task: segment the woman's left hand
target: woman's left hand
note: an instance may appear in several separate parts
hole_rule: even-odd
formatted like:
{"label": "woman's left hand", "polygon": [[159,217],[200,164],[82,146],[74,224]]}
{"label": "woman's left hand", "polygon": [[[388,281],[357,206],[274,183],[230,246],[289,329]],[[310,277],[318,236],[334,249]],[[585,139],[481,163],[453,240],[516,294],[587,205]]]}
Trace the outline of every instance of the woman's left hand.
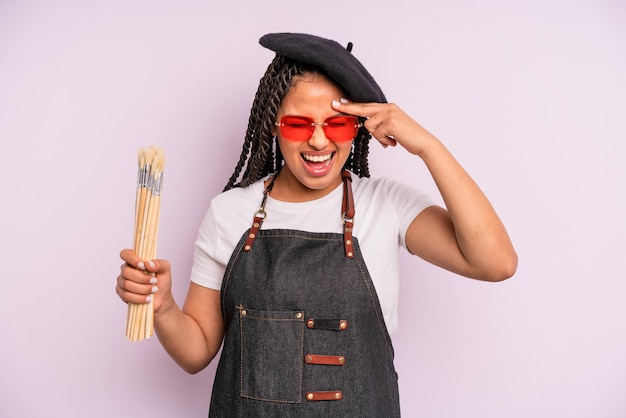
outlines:
{"label": "woman's left hand", "polygon": [[341,98],[341,101],[332,101],[332,108],[343,113],[366,118],[364,125],[367,130],[385,147],[399,144],[412,154],[417,155],[421,155],[425,148],[436,138],[407,114],[398,106],[392,103],[353,103]]}
{"label": "woman's left hand", "polygon": [[434,264],[465,276],[488,281],[498,281],[512,276],[517,268],[517,256],[505,228],[490,203],[476,184],[441,142],[394,104],[368,103],[351,103],[342,99],[339,103],[333,100],[332,107],[338,112],[367,118],[363,126],[384,146],[399,144],[411,153],[419,156],[428,168],[441,194],[447,209],[431,207],[418,214],[406,231],[405,240],[409,251]]}

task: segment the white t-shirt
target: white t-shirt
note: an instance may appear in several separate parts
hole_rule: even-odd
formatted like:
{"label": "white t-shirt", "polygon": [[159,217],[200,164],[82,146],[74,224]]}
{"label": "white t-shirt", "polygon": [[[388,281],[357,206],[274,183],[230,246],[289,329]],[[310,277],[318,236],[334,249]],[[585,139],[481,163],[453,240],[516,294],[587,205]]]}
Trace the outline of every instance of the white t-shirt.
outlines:
{"label": "white t-shirt", "polygon": [[[421,211],[435,204],[431,198],[409,186],[388,178],[371,179],[354,176],[352,182],[355,210],[353,235],[358,239],[362,254],[377,292],[386,325],[391,334],[397,330],[397,310],[399,287],[399,246],[406,248],[405,237],[408,226]],[[220,289],[225,269],[237,244],[246,230],[251,227],[253,217],[260,206],[264,190],[263,180],[244,188],[234,188],[215,197],[212,201],[198,233],[191,279],[194,283],[213,289]],[[341,207],[344,187],[340,185],[328,195],[312,201],[297,203],[285,202],[272,199],[270,194],[265,209],[267,215],[261,229],[289,229],[313,232],[343,233]]]}

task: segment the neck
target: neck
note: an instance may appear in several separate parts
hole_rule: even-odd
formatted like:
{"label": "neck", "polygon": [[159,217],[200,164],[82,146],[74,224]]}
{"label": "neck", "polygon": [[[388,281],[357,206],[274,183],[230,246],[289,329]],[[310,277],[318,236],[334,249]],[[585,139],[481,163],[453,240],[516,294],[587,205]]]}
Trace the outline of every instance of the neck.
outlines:
{"label": "neck", "polygon": [[[323,197],[332,192],[335,188],[341,184],[342,180],[341,174],[324,188],[320,189],[316,189],[308,188],[303,184],[290,172],[288,168],[284,167],[275,176],[273,188],[270,194],[273,199],[288,202],[303,202],[315,200]],[[269,179],[265,184],[266,187],[273,179]]]}

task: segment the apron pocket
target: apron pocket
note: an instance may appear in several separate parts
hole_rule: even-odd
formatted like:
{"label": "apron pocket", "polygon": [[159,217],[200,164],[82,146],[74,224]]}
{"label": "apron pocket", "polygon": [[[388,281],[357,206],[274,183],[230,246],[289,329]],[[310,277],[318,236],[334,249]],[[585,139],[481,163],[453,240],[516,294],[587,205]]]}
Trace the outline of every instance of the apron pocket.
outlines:
{"label": "apron pocket", "polygon": [[240,393],[242,397],[274,402],[301,403],[302,399],[302,375],[303,359],[304,311],[260,311],[239,307],[239,320],[241,343],[241,384]]}

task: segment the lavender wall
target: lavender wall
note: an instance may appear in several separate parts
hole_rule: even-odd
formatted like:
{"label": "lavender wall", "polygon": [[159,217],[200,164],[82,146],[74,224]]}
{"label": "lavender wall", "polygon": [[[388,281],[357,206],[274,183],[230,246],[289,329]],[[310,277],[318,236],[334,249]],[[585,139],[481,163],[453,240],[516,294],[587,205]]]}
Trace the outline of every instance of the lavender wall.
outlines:
{"label": "lavender wall", "polygon": [[[626,75],[626,7],[622,1],[395,1],[247,2],[114,0],[105,2],[32,0],[0,3],[0,238],[1,282],[0,417],[32,417],[47,414],[68,417],[206,417],[214,367],[194,376],[185,375],[165,354],[156,340],[130,344],[124,337],[126,310],[113,291],[119,264],[118,250],[131,245],[137,148],[152,144],[165,147],[167,158],[158,255],[174,262],[175,294],[181,302],[186,292],[196,231],[210,198],[221,190],[236,161],[255,87],[272,55],[255,43],[263,33],[279,31],[309,32],[355,44],[353,51],[376,77],[390,99],[400,105],[445,142],[488,194],[510,230],[521,260],[516,278],[495,285],[465,280],[406,255],[403,259],[400,331],[394,336],[404,416],[481,418],[566,417],[616,418],[626,416],[626,327],[624,249],[625,224],[624,163]],[[421,162],[398,149],[372,148],[371,172],[403,178],[435,194],[434,186]]]}

